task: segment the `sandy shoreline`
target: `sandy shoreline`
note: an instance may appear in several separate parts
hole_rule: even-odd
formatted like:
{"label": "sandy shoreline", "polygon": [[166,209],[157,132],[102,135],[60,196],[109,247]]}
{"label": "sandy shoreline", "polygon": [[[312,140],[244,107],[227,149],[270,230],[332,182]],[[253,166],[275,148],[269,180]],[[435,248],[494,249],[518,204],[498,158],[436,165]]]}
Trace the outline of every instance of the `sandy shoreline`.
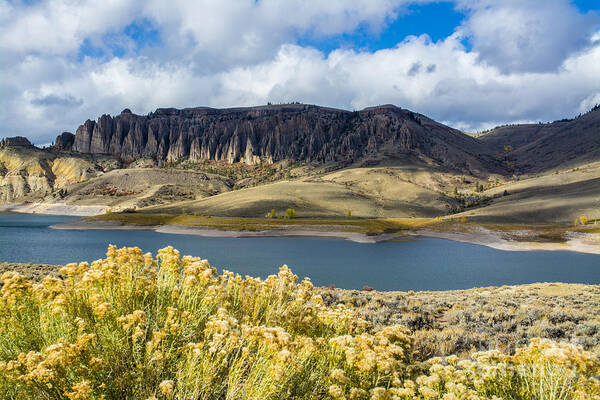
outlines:
{"label": "sandy shoreline", "polygon": [[436,238],[485,246],[504,251],[571,251],[590,254],[600,254],[600,242],[595,242],[584,236],[573,236],[563,243],[515,241],[507,239],[501,236],[502,232],[496,232],[481,228],[478,232],[448,232],[425,229],[421,229],[392,234],[368,235],[364,233],[317,229],[311,227],[289,226],[275,230],[247,231],[231,231],[192,226],[176,225],[168,225],[146,226],[125,224],[115,221],[93,221],[77,220],[50,226],[55,229],[96,230],[151,230],[159,233],[193,235],[207,237],[230,237],[234,238],[255,237],[322,237],[339,238],[361,243],[377,243],[409,237],[425,237]]}
{"label": "sandy shoreline", "polygon": [[585,236],[575,236],[563,243],[552,242],[516,241],[503,238],[500,233],[484,229],[477,233],[471,232],[447,232],[424,229],[409,232],[408,235],[419,237],[426,237],[437,238],[480,245],[504,251],[570,251],[591,254],[600,254],[600,242],[595,243],[590,240],[586,240]]}
{"label": "sandy shoreline", "polygon": [[56,215],[79,216],[91,216],[104,213],[107,207],[106,206],[94,205],[87,206],[81,205],[72,205],[64,203],[41,203],[36,203],[6,204],[0,205],[0,212],[9,212],[24,213]]}
{"label": "sandy shoreline", "polygon": [[360,243],[376,243],[395,239],[398,236],[394,234],[385,234],[372,236],[356,232],[333,231],[319,230],[301,227],[286,227],[282,229],[274,230],[248,231],[231,231],[199,227],[179,225],[158,225],[152,226],[144,225],[122,224],[116,221],[94,221],[76,220],[50,226],[51,229],[82,230],[151,230],[159,233],[172,234],[191,235],[207,237],[228,237],[235,238],[258,237],[321,237],[340,238]]}
{"label": "sandy shoreline", "polygon": [[276,230],[248,231],[227,231],[223,230],[174,225],[162,225],[153,230],[162,233],[179,234],[194,235],[208,237],[306,237],[323,237],[340,238],[360,243],[375,243],[392,240],[398,235],[390,234],[386,234],[370,236],[363,233],[338,231],[331,231],[300,227],[286,227]]}

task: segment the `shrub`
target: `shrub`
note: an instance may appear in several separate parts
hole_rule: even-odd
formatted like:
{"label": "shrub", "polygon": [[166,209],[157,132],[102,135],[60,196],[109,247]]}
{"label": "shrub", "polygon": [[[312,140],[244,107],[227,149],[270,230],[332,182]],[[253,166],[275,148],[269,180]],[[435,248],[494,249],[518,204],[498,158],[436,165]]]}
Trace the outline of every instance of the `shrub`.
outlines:
{"label": "shrub", "polygon": [[600,384],[595,378],[600,372],[600,363],[595,355],[575,346],[539,339],[509,355],[496,350],[475,354],[463,361],[456,356],[429,359],[426,363],[413,362],[413,338],[403,326],[387,326],[377,330],[360,318],[353,309],[339,304],[327,306],[307,278],[301,282],[286,266],[264,280],[241,276],[225,271],[220,276],[206,261],[196,257],[182,257],[171,247],[160,250],[156,259],[136,248],[118,249],[111,245],[106,258],[92,263],[69,264],[60,270],[63,279],[48,277],[36,285],[13,271],[2,274],[0,296],[0,399],[7,399],[258,399],[498,399],[591,399],[600,394]]}
{"label": "shrub", "polygon": [[296,218],[296,210],[292,208],[288,208],[286,211],[286,218],[287,218],[291,219]]}
{"label": "shrub", "polygon": [[0,398],[21,399],[39,398],[50,399],[146,399],[154,396],[159,399],[238,398],[250,399],[303,398],[321,398],[327,395],[334,370],[342,370],[348,379],[348,386],[367,391],[374,385],[389,386],[392,379],[404,377],[410,339],[404,327],[390,327],[379,332],[367,332],[367,324],[344,306],[326,307],[308,279],[297,284],[297,277],[284,265],[277,275],[264,280],[224,272],[221,276],[203,260],[193,257],[181,257],[172,247],[160,250],[156,259],[136,248],[117,249],[111,246],[105,259],[91,263],[69,264],[60,271],[64,279],[48,277],[35,286],[14,271],[2,275],[0,315]]}

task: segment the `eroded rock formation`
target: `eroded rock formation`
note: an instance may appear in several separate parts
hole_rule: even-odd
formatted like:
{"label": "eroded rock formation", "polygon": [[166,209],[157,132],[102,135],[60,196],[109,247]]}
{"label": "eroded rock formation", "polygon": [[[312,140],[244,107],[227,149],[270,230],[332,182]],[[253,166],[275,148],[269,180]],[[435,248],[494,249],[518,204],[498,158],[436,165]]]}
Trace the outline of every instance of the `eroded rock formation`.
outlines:
{"label": "eroded rock formation", "polygon": [[179,159],[202,160],[206,159],[253,164],[260,162],[274,162],[288,159],[323,163],[328,162],[355,161],[364,158],[410,155],[461,171],[475,173],[496,168],[497,164],[489,154],[486,146],[478,140],[416,113],[390,105],[368,108],[357,112],[300,104],[225,109],[199,108],[182,109],[162,108],[145,116],[133,114],[127,109],[117,116],[103,115],[96,121],[88,120],[78,128],[70,146],[71,137],[64,133],[55,141],[61,149],[84,153],[114,155],[126,161],[147,157],[160,161],[174,161]]}

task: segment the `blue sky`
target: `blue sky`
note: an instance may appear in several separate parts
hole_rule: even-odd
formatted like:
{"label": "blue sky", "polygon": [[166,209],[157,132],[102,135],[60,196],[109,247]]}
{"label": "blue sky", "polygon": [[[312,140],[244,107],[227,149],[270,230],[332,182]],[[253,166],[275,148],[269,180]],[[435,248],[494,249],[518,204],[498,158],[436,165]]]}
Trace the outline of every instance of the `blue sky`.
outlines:
{"label": "blue sky", "polygon": [[298,101],[356,110],[374,104],[392,103],[420,112],[457,128],[473,131],[504,123],[546,121],[573,116],[600,102],[600,3],[596,0],[475,0],[432,1],[424,0],[285,0],[169,0],[115,0],[108,3],[89,0],[17,1],[0,0],[0,92],[0,136],[26,135],[38,143],[50,142],[60,131],[74,131],[86,118],[94,119],[104,113],[115,114],[125,107],[143,115],[158,107],[245,106],[275,102]]}
{"label": "blue sky", "polygon": [[374,31],[371,27],[364,25],[352,32],[327,38],[301,38],[299,44],[313,46],[326,53],[330,52],[339,48],[350,48],[361,50],[374,51],[394,47],[408,36],[418,36],[427,34],[433,42],[451,35],[466,15],[455,8],[454,2],[437,2],[428,4],[413,4],[400,11],[398,16],[387,22],[381,32]]}

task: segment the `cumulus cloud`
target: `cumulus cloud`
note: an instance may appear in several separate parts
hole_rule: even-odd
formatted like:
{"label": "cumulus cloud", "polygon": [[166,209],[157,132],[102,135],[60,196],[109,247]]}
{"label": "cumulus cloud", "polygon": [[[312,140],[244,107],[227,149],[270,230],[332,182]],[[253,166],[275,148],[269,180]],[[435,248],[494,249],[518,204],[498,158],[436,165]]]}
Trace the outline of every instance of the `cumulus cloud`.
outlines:
{"label": "cumulus cloud", "polygon": [[[0,0],[0,66],[4,72],[0,77],[0,136],[26,135],[38,143],[46,143],[65,130],[73,131],[85,120],[105,113],[116,114],[126,107],[142,115],[158,107],[189,107],[203,105],[225,107],[296,101],[353,109],[390,102],[417,111],[461,129],[474,130],[505,122],[551,120],[574,115],[600,101],[598,24],[592,15],[581,15],[566,1],[548,0],[547,7],[532,8],[515,1],[458,0],[457,7],[466,12],[466,18],[451,36],[433,43],[427,35],[411,36],[392,47],[374,52],[340,49],[327,53],[297,44],[300,37],[323,38],[368,29],[375,35],[395,18],[401,17],[408,0],[314,1],[245,0],[237,2],[210,0],[196,2],[180,1],[117,1],[72,3],[66,0],[53,0],[27,5]],[[157,45],[137,46],[124,30],[132,24],[150,24],[157,32]],[[81,49],[88,43],[100,48],[117,39],[127,51],[119,56],[107,52],[103,57],[84,56]],[[494,42],[494,34],[506,38],[502,43]],[[566,21],[553,24],[559,13]],[[464,46],[467,38],[473,46]],[[505,26],[496,22],[503,18]]]}
{"label": "cumulus cloud", "polygon": [[135,19],[143,2],[110,0],[103,1],[86,0],[79,2],[60,0],[36,2],[32,4],[14,3],[3,0],[0,6],[0,23],[2,27],[2,35],[0,35],[0,49],[13,53],[24,54],[30,53],[52,55],[61,55],[76,51],[86,38],[94,38],[98,35],[125,26]]}
{"label": "cumulus cloud", "polygon": [[561,66],[565,58],[576,52],[586,48],[590,45],[590,36],[598,25],[598,16],[592,13],[582,15],[569,0],[464,0],[459,4],[469,15],[461,27],[461,32],[471,40],[474,51],[478,52],[481,60],[497,67],[504,73],[519,71],[526,72],[540,72],[554,70]]}
{"label": "cumulus cloud", "polygon": [[[294,100],[299,93],[305,101],[357,109],[377,104],[394,103],[429,115],[433,117],[470,130],[483,129],[491,124],[509,121],[551,120],[579,112],[582,103],[591,104],[596,97],[587,98],[600,90],[600,80],[597,75],[597,66],[600,61],[600,46],[593,47],[565,61],[559,71],[549,72],[505,74],[495,67],[479,62],[477,54],[466,51],[457,36],[435,43],[423,36],[410,38],[395,48],[371,53],[338,50],[326,56],[317,52],[310,52],[296,46],[283,48],[275,59],[255,67],[236,69],[220,77],[227,89],[217,105],[223,105],[235,100],[249,105],[257,102]],[[422,65],[436,65],[429,73],[424,73]]]}

